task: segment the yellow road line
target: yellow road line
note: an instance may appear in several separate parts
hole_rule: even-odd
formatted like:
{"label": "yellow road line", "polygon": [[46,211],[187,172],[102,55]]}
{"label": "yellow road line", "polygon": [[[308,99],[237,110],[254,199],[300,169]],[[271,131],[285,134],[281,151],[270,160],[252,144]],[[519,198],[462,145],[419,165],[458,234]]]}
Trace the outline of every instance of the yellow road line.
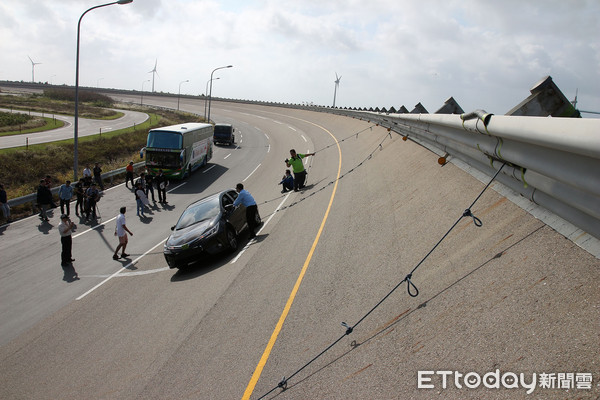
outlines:
{"label": "yellow road line", "polygon": [[339,158],[338,169],[334,187],[330,199],[327,209],[321,223],[320,227],[304,264],[286,304],[267,345],[257,366],[243,395],[242,400],[248,400],[250,397],[260,377],[283,325],[286,319],[309,265],[323,230],[331,208],[336,192],[341,171],[341,167],[342,157],[339,143],[333,134],[325,128],[312,122],[292,117],[313,125],[325,131],[335,140],[338,150]]}

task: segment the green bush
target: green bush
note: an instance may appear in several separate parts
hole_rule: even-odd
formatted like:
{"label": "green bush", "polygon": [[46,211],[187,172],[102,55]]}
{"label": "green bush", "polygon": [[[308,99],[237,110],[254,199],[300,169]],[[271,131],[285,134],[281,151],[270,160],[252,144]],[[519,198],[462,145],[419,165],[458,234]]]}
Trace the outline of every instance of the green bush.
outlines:
{"label": "green bush", "polygon": [[[102,107],[111,107],[115,102],[108,96],[84,89],[79,91],[79,101],[85,103],[90,103],[95,106]],[[75,89],[44,89],[44,96],[52,100],[67,101],[75,102]]]}
{"label": "green bush", "polygon": [[0,127],[13,126],[24,124],[34,118],[30,115],[18,113],[9,113],[0,111]]}

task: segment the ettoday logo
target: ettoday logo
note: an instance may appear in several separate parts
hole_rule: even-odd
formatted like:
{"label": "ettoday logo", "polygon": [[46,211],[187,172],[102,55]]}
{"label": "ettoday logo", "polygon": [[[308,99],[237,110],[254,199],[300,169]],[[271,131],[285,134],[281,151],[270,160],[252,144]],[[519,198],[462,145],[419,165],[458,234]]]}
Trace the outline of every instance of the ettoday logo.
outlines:
{"label": "ettoday logo", "polygon": [[434,389],[436,386],[433,382],[435,375],[439,376],[441,381],[441,387],[446,390],[449,380],[453,382],[455,387],[459,389],[465,388],[474,389],[483,386],[490,389],[500,389],[501,387],[509,389],[518,388],[522,387],[527,389],[527,394],[533,393],[537,385],[537,376],[535,372],[528,380],[523,373],[518,375],[509,371],[501,375],[499,368],[493,372],[488,372],[482,376],[475,372],[471,372],[464,374],[457,371],[418,371],[418,389]]}
{"label": "ettoday logo", "polygon": [[498,389],[502,388],[511,389],[526,389],[526,394],[531,394],[537,387],[545,389],[591,389],[592,385],[592,373],[535,373],[527,374],[509,372],[501,373],[498,368],[494,371],[488,372],[482,375],[476,372],[463,373],[456,371],[418,371],[417,389],[433,389],[438,388],[447,389],[451,382],[458,389],[475,389],[482,386],[489,389]]}

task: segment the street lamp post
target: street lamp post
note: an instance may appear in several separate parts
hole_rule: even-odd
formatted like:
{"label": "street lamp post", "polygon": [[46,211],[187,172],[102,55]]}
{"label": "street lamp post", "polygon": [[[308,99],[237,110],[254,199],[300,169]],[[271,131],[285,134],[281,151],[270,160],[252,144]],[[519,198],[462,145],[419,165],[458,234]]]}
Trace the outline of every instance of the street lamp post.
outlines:
{"label": "street lamp post", "polygon": [[149,78],[148,80],[143,81],[142,83],[141,96],[140,104],[142,107],[143,103],[143,97],[144,89],[144,85],[146,82],[150,82]]}
{"label": "street lamp post", "polygon": [[208,117],[207,122],[210,123],[210,114],[212,95],[212,81],[213,73],[218,70],[221,69],[230,68],[234,67],[232,65],[228,65],[228,66],[219,67],[215,69],[211,72],[210,89],[209,96],[208,113]]}
{"label": "street lamp post", "polygon": [[78,180],[78,119],[78,107],[79,85],[79,60],[80,38],[80,30],[81,22],[85,14],[92,10],[99,8],[116,4],[127,4],[132,2],[134,0],[119,0],[114,2],[104,4],[92,7],[88,9],[83,13],[79,19],[77,29],[77,37],[76,60],[76,68],[75,91],[75,104],[74,127],[74,183]]}
{"label": "street lamp post", "polygon": [[208,80],[206,84],[205,95],[205,100],[204,113],[204,117],[206,121],[207,113],[207,106],[208,102],[207,98],[208,94],[208,86],[211,81],[220,79],[218,76],[217,78],[211,79]]}
{"label": "street lamp post", "polygon": [[189,80],[184,80],[186,81],[181,81],[179,84],[178,98],[177,109],[179,111],[180,96],[181,88],[181,84],[187,82],[189,82]]}

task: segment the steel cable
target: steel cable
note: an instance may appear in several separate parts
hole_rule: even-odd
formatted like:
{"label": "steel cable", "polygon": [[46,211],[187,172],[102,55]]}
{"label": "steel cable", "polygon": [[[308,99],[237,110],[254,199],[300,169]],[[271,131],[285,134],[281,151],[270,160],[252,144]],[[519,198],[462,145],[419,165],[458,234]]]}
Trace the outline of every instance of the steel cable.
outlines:
{"label": "steel cable", "polygon": [[[345,333],[322,351],[288,377],[284,377],[278,384],[259,398],[262,399],[274,391],[279,388],[286,390],[288,381],[299,373],[315,361],[332,348],[346,336],[351,334],[358,325],[362,322],[389,297],[406,281],[408,294],[412,297],[417,297],[419,293],[418,289],[411,279],[413,274],[446,238],[464,217],[472,217],[475,227],[482,227],[482,222],[472,214],[471,209],[486,191],[501,171],[505,165],[505,162],[496,172],[495,174],[467,209],[462,214],[452,226],[423,258],[405,277],[405,278],[393,287],[383,298],[352,326],[350,326],[346,323],[342,321],[341,325],[346,328]],[[414,289],[414,294],[410,289]]]}

